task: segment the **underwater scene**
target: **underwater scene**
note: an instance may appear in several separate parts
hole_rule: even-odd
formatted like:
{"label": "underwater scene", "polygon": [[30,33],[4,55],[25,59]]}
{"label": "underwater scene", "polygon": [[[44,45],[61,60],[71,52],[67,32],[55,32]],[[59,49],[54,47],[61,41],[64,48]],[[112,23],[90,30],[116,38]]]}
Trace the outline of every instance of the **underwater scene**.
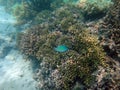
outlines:
{"label": "underwater scene", "polygon": [[0,0],[0,90],[120,90],[120,0]]}

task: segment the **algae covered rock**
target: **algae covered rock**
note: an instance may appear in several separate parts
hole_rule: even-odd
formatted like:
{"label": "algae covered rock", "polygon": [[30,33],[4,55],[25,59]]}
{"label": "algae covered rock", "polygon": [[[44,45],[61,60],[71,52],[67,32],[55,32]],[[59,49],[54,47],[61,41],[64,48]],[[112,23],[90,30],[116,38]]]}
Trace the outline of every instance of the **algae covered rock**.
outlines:
{"label": "algae covered rock", "polygon": [[[62,8],[53,12],[54,19],[53,17],[49,18],[49,22],[52,21],[51,23],[46,22],[35,26],[29,29],[24,33],[21,34],[18,40],[19,49],[25,54],[29,57],[35,57],[39,62],[40,60],[41,71],[40,69],[40,74],[38,74],[38,79],[43,81],[43,85],[41,86],[40,84],[40,88],[44,90],[49,89],[49,90],[58,89],[62,89],[69,90],[75,88],[76,82],[78,82],[88,87],[95,82],[95,77],[91,74],[98,69],[98,66],[104,66],[105,57],[103,56],[105,55],[101,46],[100,46],[96,36],[90,34],[90,33],[80,22],[81,19],[77,19],[79,18],[81,13],[78,12],[80,12],[78,8],[70,9],[66,7],[65,6],[65,10]],[[63,49],[67,47],[68,48],[70,49],[65,52],[57,52],[55,51],[57,50],[62,48],[58,45],[66,45]],[[76,10],[76,12],[73,11]],[[56,46],[56,50],[55,50],[55,48]]]}
{"label": "algae covered rock", "polygon": [[77,2],[78,8],[79,6],[81,10],[82,8],[83,12],[84,16],[85,16],[86,20],[93,20],[98,19],[106,15],[107,12],[112,4],[111,0],[79,0],[79,2]]}
{"label": "algae covered rock", "polygon": [[109,29],[110,28],[114,28],[119,29],[120,27],[120,1],[118,0],[113,0],[113,4],[114,3],[111,8],[113,8],[109,10],[106,17],[105,18],[104,22],[105,20],[105,22]]}
{"label": "algae covered rock", "polygon": [[119,58],[120,58],[120,38],[119,40],[120,34],[120,1],[118,0],[113,0],[113,4],[114,3],[111,8],[113,8],[109,10],[105,18],[104,19],[104,23],[102,24],[102,28],[100,29],[100,33],[103,34],[103,35],[102,39],[101,37],[102,43],[105,42],[107,42],[102,45],[105,47],[105,51],[107,52],[109,56],[116,58],[116,57]]}
{"label": "algae covered rock", "polygon": [[36,15],[37,12],[28,8],[30,7],[25,3],[21,3],[23,4],[17,4],[13,9],[13,14],[17,20],[18,21],[14,24],[17,26],[20,26],[25,24],[33,20],[33,19]]}
{"label": "algae covered rock", "polygon": [[55,0],[29,0],[25,1],[21,1],[23,2],[17,5],[13,8],[13,14],[16,18],[18,22],[15,24],[18,26],[20,26],[33,21],[34,19],[37,15],[39,13],[44,10],[51,10],[51,3]]}
{"label": "algae covered rock", "polygon": [[[46,63],[44,67],[48,68],[48,71],[50,68],[53,70],[46,73],[53,77],[50,79],[53,79],[55,85],[54,88],[59,88],[68,89],[68,90],[72,88],[75,82],[79,82],[78,81],[88,86],[93,82],[95,78],[92,75],[93,72],[97,69],[99,65],[103,65],[104,61],[104,54],[102,49],[99,45],[96,38],[94,37],[86,33],[86,32],[84,33],[78,30],[75,30],[74,33],[70,31],[69,31],[66,36],[64,33],[55,31],[51,33],[43,33],[42,35],[38,33],[35,34],[34,31],[31,33],[22,35],[22,37],[20,41],[20,48],[23,52],[24,53],[29,56],[33,56],[35,57],[42,62],[44,62]],[[59,44],[57,43],[64,44],[70,48],[70,50],[66,52],[62,53],[60,52],[56,52],[53,48]],[[60,78],[54,80],[55,77],[56,79],[56,76],[52,76],[54,70],[58,70],[58,74],[60,75]],[[89,37],[91,39],[88,39],[88,35]],[[62,40],[63,36],[65,38]],[[67,43],[66,41],[67,39]],[[58,83],[59,82],[61,83]]]}

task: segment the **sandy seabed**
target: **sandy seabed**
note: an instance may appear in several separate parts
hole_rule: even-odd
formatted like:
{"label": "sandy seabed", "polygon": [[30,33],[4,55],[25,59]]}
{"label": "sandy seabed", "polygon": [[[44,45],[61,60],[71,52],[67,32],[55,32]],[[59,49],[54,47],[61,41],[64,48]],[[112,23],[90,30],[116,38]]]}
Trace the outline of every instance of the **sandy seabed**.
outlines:
{"label": "sandy seabed", "polygon": [[16,42],[15,39],[13,39],[14,34],[16,34],[16,30],[13,25],[15,23],[15,19],[12,16],[5,12],[4,8],[1,5],[0,8],[0,90],[37,90],[36,86],[37,84],[37,83],[33,78],[33,72],[32,68],[31,63],[30,61],[26,61],[23,57],[15,47]]}

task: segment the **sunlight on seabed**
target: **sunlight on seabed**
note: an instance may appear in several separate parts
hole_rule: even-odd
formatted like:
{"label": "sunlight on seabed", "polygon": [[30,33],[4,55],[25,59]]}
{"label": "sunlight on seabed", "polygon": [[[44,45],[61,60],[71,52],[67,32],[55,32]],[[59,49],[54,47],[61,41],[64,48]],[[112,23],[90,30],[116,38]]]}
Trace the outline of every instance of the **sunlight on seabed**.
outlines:
{"label": "sunlight on seabed", "polygon": [[9,23],[14,24],[12,23],[16,23],[15,18],[11,16],[8,14],[6,14],[4,9],[2,9],[4,8],[0,6],[0,23],[4,24]]}

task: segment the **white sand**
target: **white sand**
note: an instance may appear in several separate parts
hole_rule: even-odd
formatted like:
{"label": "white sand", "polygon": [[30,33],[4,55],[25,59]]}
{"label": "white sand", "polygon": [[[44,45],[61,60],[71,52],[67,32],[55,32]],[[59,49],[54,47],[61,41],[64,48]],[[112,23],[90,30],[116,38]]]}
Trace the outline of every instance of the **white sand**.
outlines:
{"label": "white sand", "polygon": [[29,61],[25,61],[23,58],[17,51],[13,50],[3,59],[5,60],[0,59],[0,90],[36,90],[35,85],[36,87],[36,83],[32,77],[33,77],[31,64],[30,63]]}
{"label": "white sand", "polygon": [[[15,41],[11,41],[11,33],[15,33],[16,32],[14,27],[12,25],[15,21],[13,17],[8,14],[4,11],[3,7],[0,7],[0,41],[1,39],[0,44],[0,50],[3,50],[0,54],[3,54],[4,57],[0,57],[0,90],[37,90],[36,87],[37,82],[33,79],[33,76],[31,63],[30,61],[26,61],[20,53],[16,50],[14,48],[16,42]],[[11,49],[7,51],[8,50],[4,50],[5,47],[11,47]],[[4,54],[3,51],[7,52],[6,54],[8,55],[4,56],[5,52]]]}

